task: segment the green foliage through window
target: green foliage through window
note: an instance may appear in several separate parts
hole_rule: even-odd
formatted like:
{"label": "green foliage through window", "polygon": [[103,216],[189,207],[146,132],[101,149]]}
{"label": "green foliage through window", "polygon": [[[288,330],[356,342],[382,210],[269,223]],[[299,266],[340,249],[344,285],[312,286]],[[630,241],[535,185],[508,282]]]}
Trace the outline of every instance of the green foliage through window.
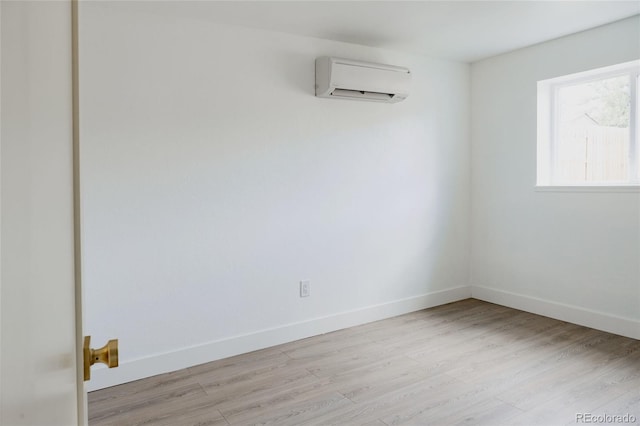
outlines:
{"label": "green foliage through window", "polygon": [[630,80],[628,76],[620,76],[603,80],[599,80],[588,84],[594,95],[588,102],[594,107],[587,113],[599,126],[618,127],[625,128],[629,126],[630,110],[631,103]]}

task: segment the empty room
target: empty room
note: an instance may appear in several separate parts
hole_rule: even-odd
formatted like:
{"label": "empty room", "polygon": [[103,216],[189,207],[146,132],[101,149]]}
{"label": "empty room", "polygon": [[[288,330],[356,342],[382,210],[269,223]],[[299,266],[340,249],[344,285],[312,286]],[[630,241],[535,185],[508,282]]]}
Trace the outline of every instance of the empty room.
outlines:
{"label": "empty room", "polygon": [[1,65],[0,84],[0,426],[107,425],[511,425],[640,424],[640,1],[7,1],[0,1]]}

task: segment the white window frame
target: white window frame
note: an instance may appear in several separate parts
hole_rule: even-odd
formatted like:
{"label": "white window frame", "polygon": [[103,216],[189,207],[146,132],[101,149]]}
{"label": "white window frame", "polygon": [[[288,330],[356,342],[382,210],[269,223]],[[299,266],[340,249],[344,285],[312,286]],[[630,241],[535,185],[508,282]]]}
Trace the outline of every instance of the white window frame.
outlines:
{"label": "white window frame", "polygon": [[[538,81],[537,176],[536,187],[542,189],[548,188],[575,189],[583,189],[610,190],[627,189],[636,190],[640,189],[640,179],[638,179],[638,170],[640,166],[637,152],[640,148],[638,129],[640,117],[639,93],[640,75],[640,59],[630,62],[545,80]],[[559,90],[566,87],[614,77],[628,75],[630,79],[630,94],[631,98],[629,136],[629,166],[628,177],[625,181],[596,183],[592,182],[558,182],[554,175],[554,166],[557,135],[557,95]]]}

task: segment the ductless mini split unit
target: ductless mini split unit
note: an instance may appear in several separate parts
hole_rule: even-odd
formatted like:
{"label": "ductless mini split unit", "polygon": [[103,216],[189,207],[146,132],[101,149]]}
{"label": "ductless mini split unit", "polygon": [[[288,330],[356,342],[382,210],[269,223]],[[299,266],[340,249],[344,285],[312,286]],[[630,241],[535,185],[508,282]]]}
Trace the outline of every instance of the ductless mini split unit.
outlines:
{"label": "ductless mini split unit", "polygon": [[394,103],[402,101],[408,96],[411,79],[411,74],[409,68],[333,57],[321,57],[316,59],[316,96],[320,97]]}

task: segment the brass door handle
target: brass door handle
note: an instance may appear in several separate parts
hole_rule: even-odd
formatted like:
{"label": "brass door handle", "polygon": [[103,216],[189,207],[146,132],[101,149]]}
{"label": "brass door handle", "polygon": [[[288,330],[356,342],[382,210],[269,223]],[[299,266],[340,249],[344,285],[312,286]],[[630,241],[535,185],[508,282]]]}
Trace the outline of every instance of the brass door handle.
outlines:
{"label": "brass door handle", "polygon": [[85,336],[84,339],[83,351],[84,359],[84,381],[90,380],[90,367],[97,362],[105,364],[110,368],[118,367],[118,340],[116,339],[109,340],[106,345],[98,349],[91,349],[90,344],[91,336]]}

